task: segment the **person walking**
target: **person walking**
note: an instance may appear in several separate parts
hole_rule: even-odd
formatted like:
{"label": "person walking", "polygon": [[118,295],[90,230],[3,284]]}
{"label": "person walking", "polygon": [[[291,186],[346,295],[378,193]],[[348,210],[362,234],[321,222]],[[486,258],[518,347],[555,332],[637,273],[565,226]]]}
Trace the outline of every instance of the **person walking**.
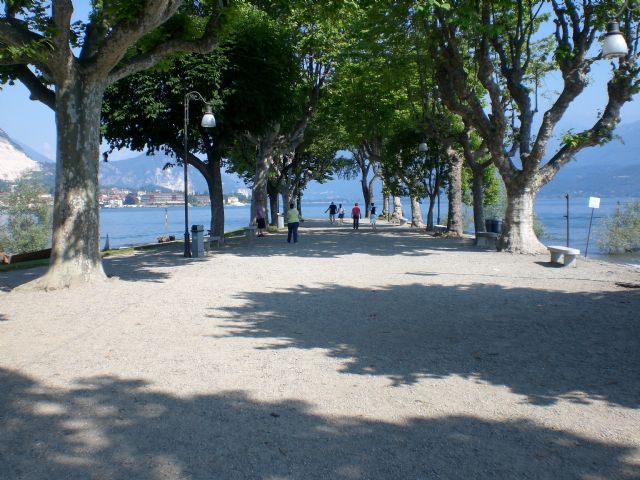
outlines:
{"label": "person walking", "polygon": [[370,208],[370,213],[369,217],[371,226],[373,230],[377,230],[376,224],[377,218],[376,211],[376,207],[372,201]]}
{"label": "person walking", "polygon": [[334,202],[331,202],[329,206],[325,211],[325,214],[328,210],[329,214],[329,217],[330,223],[335,223],[335,217],[338,209]]}
{"label": "person walking", "polygon": [[265,208],[262,203],[258,203],[256,209],[256,217],[257,229],[258,237],[264,237],[266,228],[266,212]]}
{"label": "person walking", "polygon": [[287,212],[287,224],[288,228],[287,243],[291,243],[292,238],[294,243],[297,243],[298,239],[298,231],[300,219],[299,211],[295,208],[295,204],[290,202],[289,209]]}
{"label": "person walking", "polygon": [[340,224],[344,224],[344,221],[345,211],[342,205],[343,204],[339,204],[338,209],[338,219]]}
{"label": "person walking", "polygon": [[361,211],[359,207],[357,201],[352,209],[351,215],[353,220],[353,229],[358,231],[359,227],[359,220],[361,215]]}

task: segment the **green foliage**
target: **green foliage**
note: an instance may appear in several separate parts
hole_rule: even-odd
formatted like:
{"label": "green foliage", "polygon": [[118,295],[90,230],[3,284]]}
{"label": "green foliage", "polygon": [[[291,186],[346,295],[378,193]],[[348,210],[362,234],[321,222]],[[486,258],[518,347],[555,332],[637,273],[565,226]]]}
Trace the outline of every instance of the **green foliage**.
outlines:
{"label": "green foliage", "polygon": [[444,187],[448,174],[447,156],[443,145],[435,138],[426,139],[427,147],[427,152],[419,152],[419,145],[423,140],[421,131],[414,125],[406,124],[404,128],[392,133],[385,145],[383,156],[383,176],[389,180],[387,185],[393,195],[409,195],[419,198],[437,195],[438,190]]}
{"label": "green foliage", "polygon": [[0,251],[19,253],[44,249],[50,242],[52,227],[52,207],[45,188],[39,184],[27,181],[20,181],[8,198],[5,206],[0,207],[0,213],[7,218],[0,234]]}
{"label": "green foliage", "polygon": [[[504,204],[502,210],[506,209],[506,194],[504,191],[504,185],[494,165],[491,165],[482,171],[483,178],[484,192],[484,206],[492,206],[500,203]],[[463,188],[463,193],[462,200],[465,205],[473,205],[473,193],[472,189],[473,179],[473,174],[471,168],[465,165],[462,176]],[[498,217],[503,218],[501,213]]]}
{"label": "green foliage", "polygon": [[[507,207],[507,194],[505,186],[501,179],[497,179],[497,188],[492,190],[491,195],[485,194],[485,210],[484,208],[485,218],[504,218]],[[488,169],[494,177],[496,177],[495,172],[492,168]]]}
{"label": "green foliage", "polygon": [[572,129],[570,129],[563,133],[561,137],[561,144],[573,149],[578,148],[583,145],[589,142],[590,136],[588,132],[574,133]]}
{"label": "green foliage", "polygon": [[538,239],[543,239],[547,234],[543,224],[542,223],[539,219],[536,213],[534,211],[533,218],[533,229],[535,234]]}
{"label": "green foliage", "polygon": [[634,251],[640,249],[640,199],[632,202],[627,203],[623,206],[618,205],[613,214],[605,218],[603,221],[601,233],[598,240],[598,245],[605,251],[612,253],[618,253]]}
{"label": "green foliage", "polygon": [[[293,93],[299,78],[298,66],[287,33],[262,12],[246,6],[242,15],[238,15],[227,28],[226,39],[220,48],[208,55],[192,54],[175,56],[154,70],[126,78],[109,88],[105,94],[103,106],[102,134],[112,148],[129,148],[133,150],[164,151],[169,154],[182,153],[185,93],[199,91],[213,105],[217,126],[211,133],[215,145],[222,150],[231,146],[237,137],[246,133],[259,134],[273,122],[281,121],[295,106]],[[190,150],[206,151],[206,144],[200,134],[199,123],[202,113],[200,101],[191,101],[189,127]]]}

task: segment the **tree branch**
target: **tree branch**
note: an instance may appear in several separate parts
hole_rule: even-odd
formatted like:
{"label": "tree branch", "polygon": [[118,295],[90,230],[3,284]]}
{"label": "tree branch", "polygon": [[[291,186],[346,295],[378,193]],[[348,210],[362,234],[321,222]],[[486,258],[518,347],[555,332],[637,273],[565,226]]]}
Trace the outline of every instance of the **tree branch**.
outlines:
{"label": "tree branch", "polygon": [[4,43],[10,46],[20,47],[25,46],[31,43],[43,41],[44,37],[29,30],[27,24],[23,21],[8,17],[4,18],[0,18],[0,42]]}
{"label": "tree branch", "polygon": [[111,71],[117,65],[127,52],[128,48],[139,40],[145,35],[164,23],[174,15],[182,4],[184,0],[156,0],[151,2],[146,2],[143,10],[136,20],[131,22],[115,25],[109,33],[97,52],[96,57],[96,63],[105,74]]}
{"label": "tree branch", "polygon": [[30,92],[30,99],[32,100],[41,102],[53,110],[55,110],[55,92],[46,87],[26,65],[15,66],[15,72],[17,77],[25,86]]}
{"label": "tree branch", "polygon": [[[223,1],[218,1],[218,12],[209,19],[203,35],[199,40],[184,40],[176,39],[161,43],[151,50],[140,54],[127,61],[125,65],[113,69],[107,77],[108,84],[111,84],[121,79],[152,67],[165,57],[174,53],[181,52],[206,53],[210,52],[219,42],[218,33],[221,19],[220,17]],[[123,51],[119,59],[124,55]]]}
{"label": "tree branch", "polygon": [[55,26],[54,33],[52,40],[55,47],[53,56],[62,64],[57,63],[52,69],[66,67],[67,59],[73,56],[71,51],[70,40],[71,19],[73,11],[73,6],[71,0],[57,0],[52,2],[52,19]]}

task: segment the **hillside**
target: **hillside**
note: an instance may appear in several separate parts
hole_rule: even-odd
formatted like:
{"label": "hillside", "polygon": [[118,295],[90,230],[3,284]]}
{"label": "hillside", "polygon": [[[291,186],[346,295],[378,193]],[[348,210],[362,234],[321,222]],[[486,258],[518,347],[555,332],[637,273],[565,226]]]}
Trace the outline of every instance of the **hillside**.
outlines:
{"label": "hillside", "polygon": [[[621,126],[616,133],[624,142],[617,139],[604,146],[587,149],[576,156],[575,160],[564,167],[552,181],[541,190],[540,197],[558,196],[567,193],[577,196],[623,197],[640,195],[640,158],[637,154],[640,150],[640,122]],[[113,186],[135,190],[183,190],[183,171],[181,167],[163,168],[173,158],[163,155],[149,156],[143,154],[125,160],[100,162],[100,186],[104,188]],[[19,145],[8,137],[4,131],[0,130],[0,183],[12,182],[22,174],[31,171],[52,189],[55,164],[31,148]],[[356,180],[337,179],[323,184],[312,182],[305,193],[305,199],[309,201],[323,201],[330,200],[349,203],[361,200],[360,183]],[[223,173],[223,189],[227,194],[246,187],[242,179],[236,175]],[[190,192],[207,192],[206,180],[195,169],[189,168]],[[375,197],[380,198],[379,182],[375,189]]]}
{"label": "hillside", "polygon": [[617,196],[621,197],[634,196],[640,196],[640,134],[640,121],[632,124],[623,125],[616,132],[617,138],[604,146],[589,148],[578,154],[575,159],[563,168],[550,183],[541,190],[540,196],[555,196],[560,194],[567,193],[578,196],[598,196],[602,197]]}
{"label": "hillside", "polygon": [[7,134],[0,128],[0,181],[9,182],[13,182],[26,173],[41,170],[40,164],[28,156],[22,148],[18,144],[11,140]]}
{"label": "hillside", "polygon": [[[180,165],[164,169],[165,164],[175,162],[171,157],[164,155],[147,156],[143,154],[132,158],[117,161],[101,162],[100,167],[100,174],[99,179],[101,187],[119,187],[134,190],[142,189],[153,190],[158,189],[172,191],[183,191],[183,169]],[[203,176],[192,167],[189,167],[189,190],[195,193],[200,192],[207,193],[207,185]],[[246,186],[237,176],[223,173],[223,190],[228,193],[233,192]]]}

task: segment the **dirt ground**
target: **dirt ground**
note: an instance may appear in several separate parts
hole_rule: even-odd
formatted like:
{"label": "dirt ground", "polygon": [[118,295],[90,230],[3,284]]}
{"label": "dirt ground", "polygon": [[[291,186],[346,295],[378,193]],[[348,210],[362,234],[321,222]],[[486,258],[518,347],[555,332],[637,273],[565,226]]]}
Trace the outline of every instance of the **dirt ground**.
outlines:
{"label": "dirt ground", "polygon": [[640,290],[616,284],[640,284],[640,269],[580,258],[576,269],[552,266],[547,256],[519,256],[477,249],[469,239],[434,238],[409,228],[381,225],[375,233],[366,224],[358,231],[318,221],[306,221],[298,244],[287,244],[282,233],[251,241],[238,237],[203,259],[184,259],[179,245],[105,260],[105,269],[113,278],[101,285],[43,293],[9,291],[41,273],[43,269],[0,273],[0,479],[640,479]]}

